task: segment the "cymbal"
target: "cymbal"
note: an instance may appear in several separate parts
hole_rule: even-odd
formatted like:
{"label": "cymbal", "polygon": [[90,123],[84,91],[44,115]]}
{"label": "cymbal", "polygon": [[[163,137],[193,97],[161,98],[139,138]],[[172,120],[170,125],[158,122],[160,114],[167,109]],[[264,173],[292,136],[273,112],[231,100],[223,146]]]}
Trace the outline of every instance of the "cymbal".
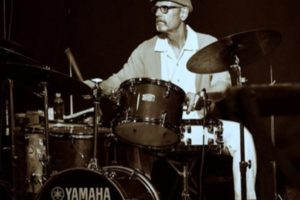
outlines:
{"label": "cymbal", "polygon": [[59,92],[67,94],[76,94],[85,95],[91,93],[91,90],[87,85],[82,82],[68,76],[60,72],[50,69],[49,67],[36,65],[22,64],[8,63],[0,66],[1,78],[9,78],[15,81],[20,82],[32,87],[33,89],[39,86],[42,82],[46,83],[50,92]]}
{"label": "cymbal", "polygon": [[240,98],[247,98],[246,93],[250,94],[255,101],[257,108],[259,116],[282,115],[300,115],[300,106],[299,102],[300,96],[300,84],[284,83],[279,84],[272,85],[262,84],[252,84],[248,86],[242,87],[234,87],[230,88],[227,92],[227,97],[226,99],[230,100]]}
{"label": "cymbal", "polygon": [[21,45],[16,42],[9,40],[0,40],[0,60],[2,60],[5,62],[9,61],[12,62],[31,63],[36,64],[40,64],[40,62],[32,58],[31,54]]}
{"label": "cymbal", "polygon": [[238,58],[239,62],[238,64],[242,67],[252,63],[258,60],[274,50],[279,44],[281,40],[281,35],[279,32],[271,30],[251,30],[253,31],[243,32],[227,36],[211,44],[195,53],[192,57],[188,60],[187,67],[190,71],[197,73],[213,73],[225,71],[229,70],[231,65],[235,64],[236,58]]}

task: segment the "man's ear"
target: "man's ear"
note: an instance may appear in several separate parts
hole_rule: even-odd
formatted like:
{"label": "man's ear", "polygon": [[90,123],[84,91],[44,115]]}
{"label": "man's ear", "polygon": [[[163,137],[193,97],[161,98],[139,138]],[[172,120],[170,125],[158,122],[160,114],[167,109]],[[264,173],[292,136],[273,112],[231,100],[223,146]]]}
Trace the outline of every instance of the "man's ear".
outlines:
{"label": "man's ear", "polygon": [[188,7],[185,7],[181,8],[181,10],[180,17],[182,21],[184,21],[188,18],[189,12],[189,11]]}

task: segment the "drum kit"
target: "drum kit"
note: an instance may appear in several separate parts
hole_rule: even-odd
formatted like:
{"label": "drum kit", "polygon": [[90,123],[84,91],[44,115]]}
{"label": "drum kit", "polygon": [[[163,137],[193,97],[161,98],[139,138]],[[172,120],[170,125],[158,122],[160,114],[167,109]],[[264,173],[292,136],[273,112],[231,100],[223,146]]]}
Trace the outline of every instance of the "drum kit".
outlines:
{"label": "drum kit", "polygon": [[[179,87],[170,82],[147,78],[132,78],[122,83],[116,96],[114,96],[117,115],[110,123],[111,127],[102,127],[101,122],[102,113],[100,105],[104,97],[99,86],[99,82],[95,82],[92,89],[82,82],[41,64],[22,51],[16,44],[5,41],[0,43],[1,65],[1,78],[8,86],[6,116],[10,139],[10,143],[12,174],[12,199],[16,199],[18,171],[25,171],[25,183],[21,184],[25,193],[36,199],[149,199],[159,199],[159,194],[146,176],[138,170],[118,165],[103,166],[98,164],[103,158],[99,154],[99,150],[103,144],[98,141],[102,138],[117,140],[144,149],[150,150],[158,155],[173,157],[199,156],[199,152],[205,147],[210,151],[221,152],[223,148],[222,125],[221,120],[211,119],[208,115],[200,120],[182,120],[183,108],[186,99],[185,92]],[[257,60],[273,50],[279,44],[281,37],[278,32],[267,30],[255,30],[228,36],[218,41],[197,52],[188,62],[187,66],[189,70],[195,73],[211,73],[232,70],[237,74],[237,85],[242,85],[241,70],[240,65],[246,65]],[[72,123],[58,122],[49,120],[49,93],[58,93],[70,95],[79,95],[93,100],[93,124],[70,122]],[[14,107],[14,81],[21,82],[38,91],[37,93],[43,100],[43,111],[37,112],[26,112],[26,114],[15,114]],[[212,102],[224,98],[224,94],[214,93],[208,93],[204,91],[205,95],[198,100],[195,110],[204,109],[207,113]],[[25,140],[25,159],[23,169],[17,166],[18,161],[16,134]],[[182,198],[189,199],[188,185],[188,171],[183,171],[184,184]],[[204,128],[208,130],[205,137],[196,134]],[[17,125],[20,119],[26,121],[18,132]],[[191,132],[196,135],[187,134]]]}

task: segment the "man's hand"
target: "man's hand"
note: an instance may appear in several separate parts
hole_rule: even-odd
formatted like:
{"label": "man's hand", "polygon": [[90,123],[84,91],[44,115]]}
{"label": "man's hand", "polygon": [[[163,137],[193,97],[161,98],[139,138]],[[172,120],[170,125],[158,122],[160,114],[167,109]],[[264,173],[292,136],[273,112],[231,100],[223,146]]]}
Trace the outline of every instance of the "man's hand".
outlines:
{"label": "man's hand", "polygon": [[188,92],[186,95],[186,100],[187,108],[186,113],[188,114],[195,109],[195,107],[199,99],[200,99],[200,95],[198,93],[194,93]]}

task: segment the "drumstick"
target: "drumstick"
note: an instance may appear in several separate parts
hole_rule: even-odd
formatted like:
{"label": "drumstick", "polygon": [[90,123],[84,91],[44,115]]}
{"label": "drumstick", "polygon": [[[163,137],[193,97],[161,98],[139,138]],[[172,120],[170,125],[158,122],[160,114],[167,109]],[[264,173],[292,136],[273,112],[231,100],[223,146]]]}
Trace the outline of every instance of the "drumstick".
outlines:
{"label": "drumstick", "polygon": [[68,47],[65,51],[66,54],[70,63],[74,70],[79,80],[83,82],[84,81],[78,66],[70,49]]}

